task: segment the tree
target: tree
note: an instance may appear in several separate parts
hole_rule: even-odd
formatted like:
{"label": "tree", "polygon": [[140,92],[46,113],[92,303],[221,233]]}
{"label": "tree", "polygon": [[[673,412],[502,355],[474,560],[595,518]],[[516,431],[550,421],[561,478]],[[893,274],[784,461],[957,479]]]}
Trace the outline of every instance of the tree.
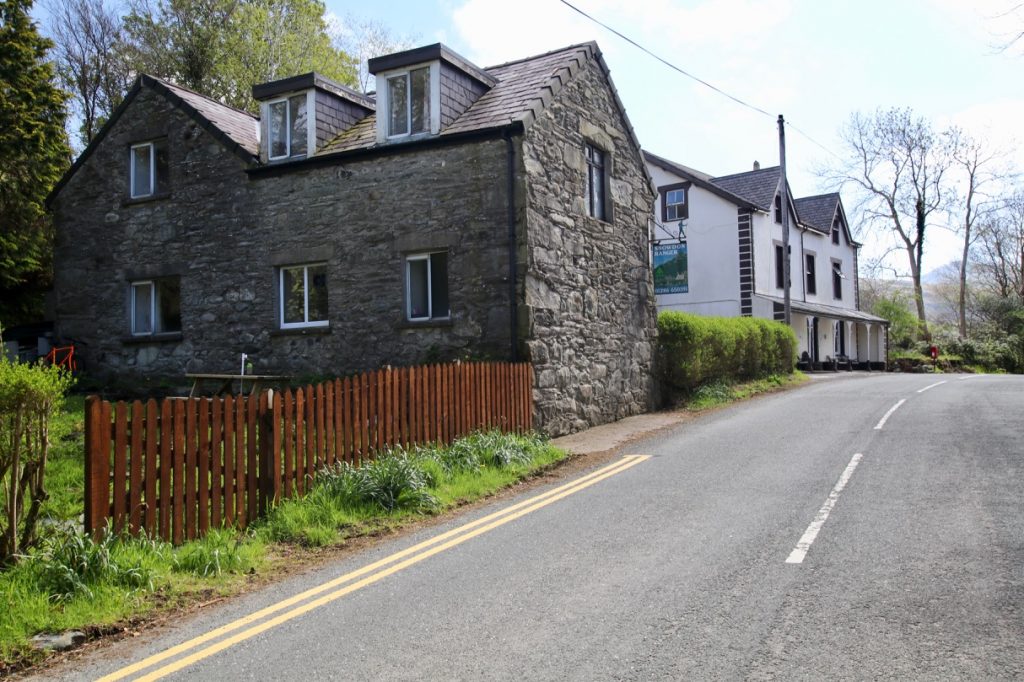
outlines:
{"label": "tree", "polygon": [[334,36],[334,44],[340,50],[352,56],[358,65],[357,88],[364,93],[374,90],[375,82],[368,70],[367,63],[369,59],[401,51],[411,48],[418,42],[418,37],[414,35],[395,36],[384,24],[376,20],[364,19],[349,14],[343,22],[338,22],[328,28]]}
{"label": "tree", "polygon": [[1004,153],[994,151],[982,141],[972,138],[959,129],[949,131],[950,149],[954,168],[959,176],[961,189],[960,196],[951,204],[951,213],[956,214],[953,221],[962,237],[963,242],[958,281],[957,321],[959,338],[963,339],[968,337],[967,314],[967,278],[972,246],[977,238],[975,227],[978,220],[992,210],[996,197],[992,191],[1007,174],[998,164]]}
{"label": "tree", "polygon": [[68,166],[70,152],[64,127],[66,95],[56,86],[53,65],[45,59],[53,43],[41,36],[29,16],[32,0],[0,0],[0,319],[8,325],[41,317],[44,292],[51,278],[52,228],[44,209],[44,199]]}
{"label": "tree", "polygon": [[137,71],[169,79],[183,86],[216,96],[216,75],[224,59],[228,23],[240,4],[240,0],[130,0],[129,13],[124,20],[129,59]]}
{"label": "tree", "polygon": [[240,108],[250,108],[254,104],[250,94],[252,85],[312,71],[351,87],[356,85],[357,62],[343,51],[334,47],[324,15],[326,7],[318,0],[251,0],[241,6],[237,20],[229,33],[225,66],[225,73],[242,85],[242,92],[225,98],[226,102]]}
{"label": "tree", "polygon": [[78,132],[81,147],[87,146],[122,99],[133,78],[132,70],[126,59],[123,24],[117,7],[108,5],[106,0],[50,0],[47,5],[49,14],[48,31],[55,44],[54,56],[61,85],[72,94],[74,112],[79,121]]}
{"label": "tree", "polygon": [[125,19],[128,52],[135,70],[164,78],[235,107],[255,111],[255,103],[251,96],[252,85],[313,70],[347,85],[355,85],[356,62],[332,45],[324,17],[325,5],[319,0],[130,0],[130,12]]}
{"label": "tree", "polygon": [[868,226],[891,234],[906,253],[913,285],[916,310],[922,337],[929,338],[921,281],[926,232],[933,215],[940,213],[947,205],[949,189],[946,175],[951,165],[951,138],[948,132],[936,133],[925,119],[914,115],[910,109],[879,109],[872,115],[854,113],[840,134],[846,150],[846,158],[820,172],[827,180],[839,189],[850,184],[856,188],[861,196],[857,206]]}
{"label": "tree", "polygon": [[983,285],[996,296],[1003,299],[1016,299],[1024,303],[1024,188],[1019,188],[1006,196],[997,210],[987,214],[979,230],[980,247],[973,258],[973,264]]}
{"label": "tree", "polygon": [[906,349],[911,346],[917,328],[915,317],[909,306],[909,300],[905,294],[897,290],[893,290],[889,295],[878,299],[872,308],[871,313],[890,321],[891,325],[889,331],[891,344]]}

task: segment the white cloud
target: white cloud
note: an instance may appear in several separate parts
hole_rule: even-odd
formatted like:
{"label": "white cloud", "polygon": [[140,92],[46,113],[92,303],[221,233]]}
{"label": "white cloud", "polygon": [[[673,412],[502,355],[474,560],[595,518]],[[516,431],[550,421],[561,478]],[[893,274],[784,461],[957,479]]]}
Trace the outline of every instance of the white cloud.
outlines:
{"label": "white cloud", "polygon": [[941,123],[957,125],[967,131],[971,136],[1011,153],[1024,142],[1020,137],[1020,121],[1024,120],[1024,99],[998,99],[976,104],[968,108],[954,113]]}

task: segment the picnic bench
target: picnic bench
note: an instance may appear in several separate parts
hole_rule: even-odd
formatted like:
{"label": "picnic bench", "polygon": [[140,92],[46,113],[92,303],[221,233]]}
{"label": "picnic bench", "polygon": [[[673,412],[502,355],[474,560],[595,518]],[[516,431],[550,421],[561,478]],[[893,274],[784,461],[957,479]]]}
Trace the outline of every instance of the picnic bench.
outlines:
{"label": "picnic bench", "polygon": [[244,387],[247,381],[252,386],[249,390],[250,395],[256,395],[264,384],[287,382],[290,377],[281,375],[231,374],[209,373],[186,373],[186,379],[193,381],[189,397],[195,397],[202,385],[214,383],[217,387],[215,394],[231,393],[232,383],[239,381],[239,393],[245,393]]}

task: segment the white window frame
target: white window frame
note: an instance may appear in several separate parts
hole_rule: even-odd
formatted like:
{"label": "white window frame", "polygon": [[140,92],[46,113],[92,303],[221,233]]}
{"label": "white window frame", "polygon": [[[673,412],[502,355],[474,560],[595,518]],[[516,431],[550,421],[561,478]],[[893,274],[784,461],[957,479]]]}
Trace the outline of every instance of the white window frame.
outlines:
{"label": "white window frame", "polygon": [[[433,315],[433,296],[431,256],[438,253],[448,253],[442,250],[425,252],[407,255],[405,261],[405,287],[406,309],[406,319],[411,322],[427,322],[435,320],[449,320],[451,316],[451,301],[449,288],[449,299],[448,314],[442,317]],[[427,265],[426,274],[427,312],[426,316],[413,317],[412,306],[412,289],[411,264],[418,261],[425,261]]]}
{"label": "white window frame", "polygon": [[[130,291],[130,307],[129,311],[131,336],[151,336],[163,334],[175,334],[181,332],[180,328],[175,330],[157,330],[159,304],[158,289],[157,284],[160,279],[172,279],[170,278],[159,278],[129,281]],[[148,287],[150,296],[149,307],[150,330],[140,330],[136,328],[136,299],[138,289],[144,286]],[[180,317],[180,307],[178,313]]]}
{"label": "white window frame", "polygon": [[[130,309],[131,329],[132,336],[153,336],[156,332],[156,291],[155,280],[139,280],[130,283],[131,293]],[[150,330],[140,330],[136,329],[136,302],[137,290],[143,286],[148,286],[150,294]]]}
{"label": "white window frame", "polygon": [[[309,268],[314,267],[326,267],[326,262],[317,262],[282,266],[277,270],[279,302],[278,311],[279,328],[284,329],[297,329],[302,328],[325,327],[329,325],[329,319],[309,321]],[[302,269],[303,277],[303,322],[285,322],[285,306],[284,273],[288,271]],[[328,314],[330,297],[328,295]]]}
{"label": "white window frame", "polygon": [[[130,197],[134,199],[152,197],[156,192],[156,147],[154,142],[149,142],[133,144],[130,149]],[[135,185],[136,175],[136,149],[149,148],[149,191],[146,193],[139,193]]]}
{"label": "white window frame", "polygon": [[[289,159],[298,156],[310,156],[309,150],[310,140],[315,140],[315,126],[314,115],[315,100],[311,98],[309,92],[300,92],[277,98],[266,102],[266,128],[267,138],[266,149],[268,161],[277,161]],[[307,133],[307,147],[300,153],[292,151],[292,129],[290,100],[301,96],[306,99]],[[272,156],[273,142],[273,129],[270,114],[272,106],[280,103],[285,103],[285,144],[286,154],[278,156]]]}
{"label": "white window frame", "polygon": [[[412,65],[376,75],[377,95],[377,141],[381,144],[439,134],[441,115],[440,80],[440,64],[436,60]],[[406,105],[410,129],[411,129],[411,72],[429,67],[430,106],[428,130],[415,133],[410,132],[392,135],[389,130],[391,106],[388,81],[393,78],[404,76],[408,81]]]}
{"label": "white window frame", "polygon": [[[667,190],[665,194],[665,208],[667,220],[674,221],[685,220],[686,218],[680,214],[686,213],[685,209],[687,204],[687,192],[686,188],[676,188]],[[671,202],[670,197],[675,193],[680,193],[682,196],[682,201],[676,202]],[[677,215],[673,217],[669,215],[672,211],[672,209],[676,209]]]}

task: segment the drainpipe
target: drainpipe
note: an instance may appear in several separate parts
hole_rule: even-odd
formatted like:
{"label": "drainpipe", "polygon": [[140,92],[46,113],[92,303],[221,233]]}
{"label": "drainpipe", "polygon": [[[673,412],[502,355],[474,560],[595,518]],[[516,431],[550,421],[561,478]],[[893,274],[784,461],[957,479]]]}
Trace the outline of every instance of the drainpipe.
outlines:
{"label": "drainpipe", "polygon": [[507,154],[507,205],[509,291],[510,327],[510,358],[512,362],[518,362],[518,338],[517,281],[517,241],[515,199],[515,152],[512,131],[507,129],[503,136],[506,142]]}

